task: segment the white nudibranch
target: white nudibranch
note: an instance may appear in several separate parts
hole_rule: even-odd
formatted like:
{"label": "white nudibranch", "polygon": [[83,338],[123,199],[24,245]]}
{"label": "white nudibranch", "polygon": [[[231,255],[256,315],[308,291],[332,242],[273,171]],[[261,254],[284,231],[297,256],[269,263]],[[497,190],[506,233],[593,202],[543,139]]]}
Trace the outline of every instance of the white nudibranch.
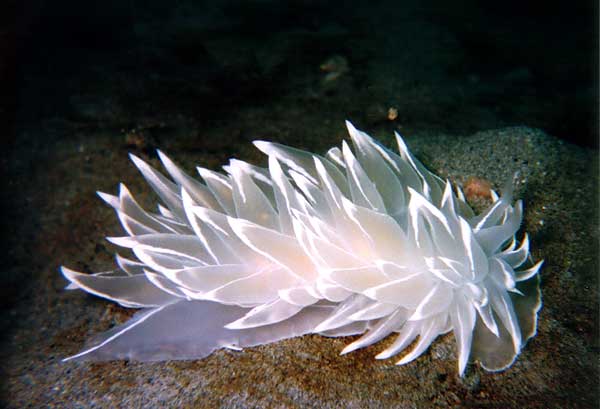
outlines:
{"label": "white nudibranch", "polygon": [[203,183],[185,173],[161,151],[157,152],[170,180],[133,154],[131,158],[162,201],[156,214],[143,210],[123,184],[117,196],[98,193],[115,210],[127,235],[107,240],[132,252],[138,260],[115,256],[119,269],[89,275],[61,267],[70,289],[80,289],[128,307],[142,309],[133,318],[92,340],[82,352],[65,359],[94,360],[128,359],[146,361],[201,358],[220,348],[239,349],[312,333],[328,336],[363,335],[343,349],[343,354],[371,345],[394,333],[395,339],[375,358],[384,359],[403,354],[398,364],[407,364],[421,355],[438,336],[452,331],[456,341],[459,372],[462,376],[470,358],[492,372],[510,367],[526,341],[535,334],[541,299],[538,273],[542,262],[531,262],[527,233],[519,242],[516,236],[524,214],[521,200],[513,204],[511,182],[500,197],[494,193],[492,205],[480,215],[474,215],[461,190],[428,171],[410,152],[398,134],[399,156],[346,122],[354,150],[346,142],[321,156],[275,143],[256,141],[255,146],[269,157],[266,170],[236,159],[224,166],[225,174],[198,167]]}

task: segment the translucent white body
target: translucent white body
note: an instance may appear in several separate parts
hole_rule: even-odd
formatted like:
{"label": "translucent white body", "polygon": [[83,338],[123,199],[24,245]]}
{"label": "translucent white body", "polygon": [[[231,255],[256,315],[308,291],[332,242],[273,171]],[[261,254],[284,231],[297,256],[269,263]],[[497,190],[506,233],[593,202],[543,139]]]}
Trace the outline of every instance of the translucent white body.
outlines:
{"label": "translucent white body", "polygon": [[386,359],[402,352],[418,337],[414,347],[397,362],[404,365],[421,355],[438,335],[453,331],[457,344],[461,376],[470,357],[479,361],[486,370],[501,370],[511,365],[526,340],[535,334],[537,313],[541,305],[538,272],[542,262],[531,265],[527,234],[517,246],[515,235],[522,221],[522,202],[513,205],[510,188],[481,215],[475,216],[461,192],[426,169],[411,154],[398,134],[399,156],[347,123],[354,151],[347,144],[328,150],[326,158],[274,143],[258,141],[254,144],[270,158],[267,170],[234,159],[224,168],[226,175],[198,167],[202,182],[184,173],[163,153],[158,152],[171,181],[134,155],[132,159],[162,201],[156,214],[143,211],[123,184],[118,197],[102,193],[101,197],[116,210],[127,236],[108,240],[133,251],[138,261],[117,256],[118,270],[90,275],[61,268],[72,289],[78,288],[128,307],[144,309],[128,322],[91,341],[87,349],[67,359],[123,359],[150,360],[202,358],[218,348],[243,348],[310,333],[334,336],[365,334],[341,351],[347,353],[397,333],[395,341],[375,358]]}

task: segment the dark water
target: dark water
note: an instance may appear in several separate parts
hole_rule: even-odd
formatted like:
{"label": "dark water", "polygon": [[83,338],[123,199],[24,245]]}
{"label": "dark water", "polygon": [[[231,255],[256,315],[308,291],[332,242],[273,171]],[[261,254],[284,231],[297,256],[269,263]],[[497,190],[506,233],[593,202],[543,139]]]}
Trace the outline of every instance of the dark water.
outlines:
{"label": "dark water", "polygon": [[[355,104],[338,104],[339,115],[369,120],[391,105],[399,110],[398,120],[406,130],[464,133],[511,125],[532,126],[580,145],[597,147],[597,10],[595,1],[484,2],[467,0],[457,2],[435,1],[372,1],[368,2],[286,1],[116,1],[36,0],[20,7],[16,33],[18,41],[17,96],[17,131],[51,118],[64,118],[111,128],[133,124],[141,117],[165,118],[175,113],[207,121],[231,119],[233,110],[269,104],[287,96],[303,101],[310,92],[319,96],[311,104],[321,104],[329,111],[328,101],[362,96]],[[320,65],[336,54],[344,58],[348,68],[340,79],[322,88]]]}

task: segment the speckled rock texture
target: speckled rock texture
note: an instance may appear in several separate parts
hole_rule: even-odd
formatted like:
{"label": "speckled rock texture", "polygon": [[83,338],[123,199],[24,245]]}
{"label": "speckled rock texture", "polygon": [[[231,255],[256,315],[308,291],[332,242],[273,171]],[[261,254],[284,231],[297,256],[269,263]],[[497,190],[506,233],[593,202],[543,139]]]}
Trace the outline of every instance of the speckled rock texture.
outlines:
{"label": "speckled rock texture", "polygon": [[[565,143],[538,130],[523,127],[486,131],[465,138],[438,134],[404,135],[409,147],[430,169],[460,185],[471,176],[485,179],[498,189],[514,171],[519,171],[517,196],[525,200],[524,229],[530,233],[534,258],[547,260],[541,272],[544,305],[539,316],[538,335],[527,344],[513,367],[503,373],[487,373],[477,365],[468,365],[465,378],[458,378],[454,339],[451,335],[438,339],[424,355],[407,366],[396,367],[393,360],[379,361],[373,359],[386,342],[341,357],[338,352],[353,339],[307,336],[240,351],[220,351],[199,361],[151,363],[114,362],[102,363],[62,363],[60,359],[78,351],[88,337],[126,320],[132,312],[84,293],[63,291],[66,282],[57,271],[61,263],[85,271],[99,271],[112,268],[114,247],[102,238],[121,232],[115,216],[93,193],[97,190],[115,192],[119,182],[124,181],[144,206],[153,206],[154,198],[126,156],[129,150],[159,164],[146,136],[117,139],[112,131],[75,131],[70,138],[57,138],[51,150],[32,144],[32,161],[15,161],[16,176],[9,182],[19,187],[24,205],[14,214],[24,220],[23,227],[12,232],[10,256],[22,261],[18,267],[7,268],[3,294],[6,310],[1,352],[2,405],[11,408],[37,407],[102,408],[162,407],[281,408],[446,408],[450,407],[547,408],[595,408],[598,403],[598,158],[595,152]],[[161,137],[161,148],[191,173],[196,163],[216,169],[232,156],[262,165],[266,162],[248,141],[255,139],[270,139],[320,152],[346,138],[343,123],[303,123],[302,130],[289,128],[290,121],[255,122],[255,127],[205,127],[188,123],[168,129],[169,138]],[[371,129],[357,124],[389,146],[393,146],[389,124]],[[146,124],[146,131],[160,129],[160,124]]]}

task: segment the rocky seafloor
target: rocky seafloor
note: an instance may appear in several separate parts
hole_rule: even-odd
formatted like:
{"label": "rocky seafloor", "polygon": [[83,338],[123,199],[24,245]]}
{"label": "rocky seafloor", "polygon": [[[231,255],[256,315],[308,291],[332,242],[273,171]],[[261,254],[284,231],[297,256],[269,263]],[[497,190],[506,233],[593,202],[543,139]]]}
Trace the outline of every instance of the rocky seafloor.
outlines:
{"label": "rocky seafloor", "polygon": [[[301,337],[241,351],[219,351],[202,360],[154,363],[115,362],[97,363],[61,363],[61,359],[79,350],[86,338],[129,318],[130,311],[81,292],[63,292],[65,282],[56,269],[62,263],[84,271],[109,269],[114,248],[102,236],[119,234],[120,228],[111,210],[95,197],[95,189],[114,192],[119,181],[125,181],[146,206],[154,199],[125,154],[133,148],[115,145],[109,136],[99,134],[91,141],[88,136],[60,142],[50,154],[40,157],[25,189],[29,192],[36,221],[23,246],[35,271],[25,276],[33,279],[10,313],[13,326],[7,335],[2,358],[4,403],[9,407],[159,407],[357,407],[465,407],[540,408],[594,407],[597,397],[598,360],[597,311],[597,155],[531,128],[515,127],[478,133],[467,137],[428,135],[405,138],[412,149],[431,169],[459,184],[471,175],[486,179],[498,188],[513,171],[520,171],[517,193],[525,202],[524,229],[530,232],[533,256],[547,260],[541,273],[544,306],[539,315],[538,334],[524,348],[513,367],[501,373],[487,373],[477,365],[469,365],[465,378],[458,378],[454,339],[449,335],[437,340],[426,354],[407,366],[395,366],[393,360],[377,361],[372,357],[385,347],[386,341],[342,357],[338,353],[352,338]],[[222,158],[210,152],[212,143],[235,147],[235,156],[261,164],[258,153],[250,145],[218,131],[209,131],[197,142],[196,149],[180,148],[175,141],[167,149],[190,173],[195,162],[215,168]],[[315,145],[336,143],[345,136],[342,123],[332,125]],[[154,154],[142,154],[154,164],[158,164]],[[389,146],[391,135],[377,135]]]}

